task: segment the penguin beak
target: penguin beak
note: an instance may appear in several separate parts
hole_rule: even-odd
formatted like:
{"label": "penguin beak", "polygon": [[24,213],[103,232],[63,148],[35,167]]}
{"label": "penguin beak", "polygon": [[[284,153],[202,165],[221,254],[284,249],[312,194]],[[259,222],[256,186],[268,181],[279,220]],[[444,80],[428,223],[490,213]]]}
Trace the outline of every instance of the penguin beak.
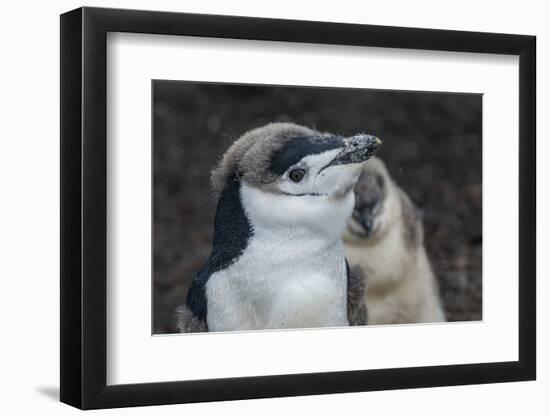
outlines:
{"label": "penguin beak", "polygon": [[344,139],[346,145],[344,149],[332,160],[328,166],[362,163],[366,161],[376,153],[382,143],[380,139],[371,135],[359,134],[352,137]]}
{"label": "penguin beak", "polygon": [[373,233],[374,229],[374,221],[375,215],[372,208],[364,208],[362,209],[355,209],[352,215],[355,221],[359,223],[363,228],[367,237],[371,237]]}

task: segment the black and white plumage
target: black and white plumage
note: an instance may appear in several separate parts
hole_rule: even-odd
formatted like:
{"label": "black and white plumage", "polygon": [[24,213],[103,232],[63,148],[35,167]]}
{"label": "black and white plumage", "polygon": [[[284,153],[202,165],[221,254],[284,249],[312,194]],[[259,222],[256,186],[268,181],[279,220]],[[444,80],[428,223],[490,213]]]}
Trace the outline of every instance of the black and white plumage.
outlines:
{"label": "black and white plumage", "polygon": [[179,331],[219,331],[288,328],[329,327],[366,324],[366,308],[364,304],[364,281],[359,269],[349,266],[345,260],[341,236],[354,205],[354,187],[364,162],[374,154],[381,142],[373,136],[360,134],[349,138],[315,131],[295,124],[275,123],[247,132],[231,146],[212,175],[212,183],[219,197],[215,221],[212,252],[207,262],[195,277],[188,294],[186,305],[177,310]]}

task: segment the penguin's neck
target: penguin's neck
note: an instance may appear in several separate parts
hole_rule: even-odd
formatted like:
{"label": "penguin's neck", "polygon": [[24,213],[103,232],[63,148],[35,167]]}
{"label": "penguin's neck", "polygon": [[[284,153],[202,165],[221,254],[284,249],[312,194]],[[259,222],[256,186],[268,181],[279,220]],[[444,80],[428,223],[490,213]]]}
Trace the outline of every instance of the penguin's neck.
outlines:
{"label": "penguin's neck", "polygon": [[293,242],[308,241],[312,244],[316,242],[330,247],[341,242],[341,235],[352,212],[354,203],[353,191],[338,199],[332,197],[311,195],[297,196],[267,192],[242,182],[240,192],[242,204],[247,217],[251,223],[255,239],[286,241],[286,245],[291,246]]}
{"label": "penguin's neck", "polygon": [[[340,233],[346,222],[340,218],[347,203],[334,203],[323,200],[306,200],[302,197],[285,196],[266,192],[241,183],[224,193],[219,203],[215,229],[214,248],[206,269],[212,273],[204,285],[208,309],[207,323],[210,331],[282,328],[331,327],[348,325],[347,314],[347,278],[343,247]],[[232,251],[236,241],[247,242]],[[244,234],[236,232],[243,229],[248,232]],[[337,209],[331,216],[326,212]]]}

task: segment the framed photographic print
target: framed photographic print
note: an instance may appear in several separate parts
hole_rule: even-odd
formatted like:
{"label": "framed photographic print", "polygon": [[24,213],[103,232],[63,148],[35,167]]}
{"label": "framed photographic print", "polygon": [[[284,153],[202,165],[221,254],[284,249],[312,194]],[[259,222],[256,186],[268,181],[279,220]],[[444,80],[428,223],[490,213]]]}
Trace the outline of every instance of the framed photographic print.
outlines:
{"label": "framed photographic print", "polygon": [[85,409],[531,380],[536,376],[535,257],[535,38],[531,36],[129,10],[82,8],[61,15],[61,401]]}

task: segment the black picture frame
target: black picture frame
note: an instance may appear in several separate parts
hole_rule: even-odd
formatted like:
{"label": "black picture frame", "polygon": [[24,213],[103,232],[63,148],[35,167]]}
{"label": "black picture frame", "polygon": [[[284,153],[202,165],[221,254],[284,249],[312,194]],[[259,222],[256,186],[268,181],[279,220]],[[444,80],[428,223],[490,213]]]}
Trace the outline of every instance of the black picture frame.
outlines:
{"label": "black picture frame", "polygon": [[[79,408],[88,409],[320,394],[531,380],[536,378],[536,170],[535,118],[536,98],[536,38],[531,36],[318,22],[83,7],[61,15],[61,358],[61,401]],[[106,246],[107,241],[106,50],[107,32],[122,32],[278,41],[515,55],[519,56],[519,336],[519,361],[506,362],[266,376],[119,385],[107,385],[106,301],[107,297]]]}

